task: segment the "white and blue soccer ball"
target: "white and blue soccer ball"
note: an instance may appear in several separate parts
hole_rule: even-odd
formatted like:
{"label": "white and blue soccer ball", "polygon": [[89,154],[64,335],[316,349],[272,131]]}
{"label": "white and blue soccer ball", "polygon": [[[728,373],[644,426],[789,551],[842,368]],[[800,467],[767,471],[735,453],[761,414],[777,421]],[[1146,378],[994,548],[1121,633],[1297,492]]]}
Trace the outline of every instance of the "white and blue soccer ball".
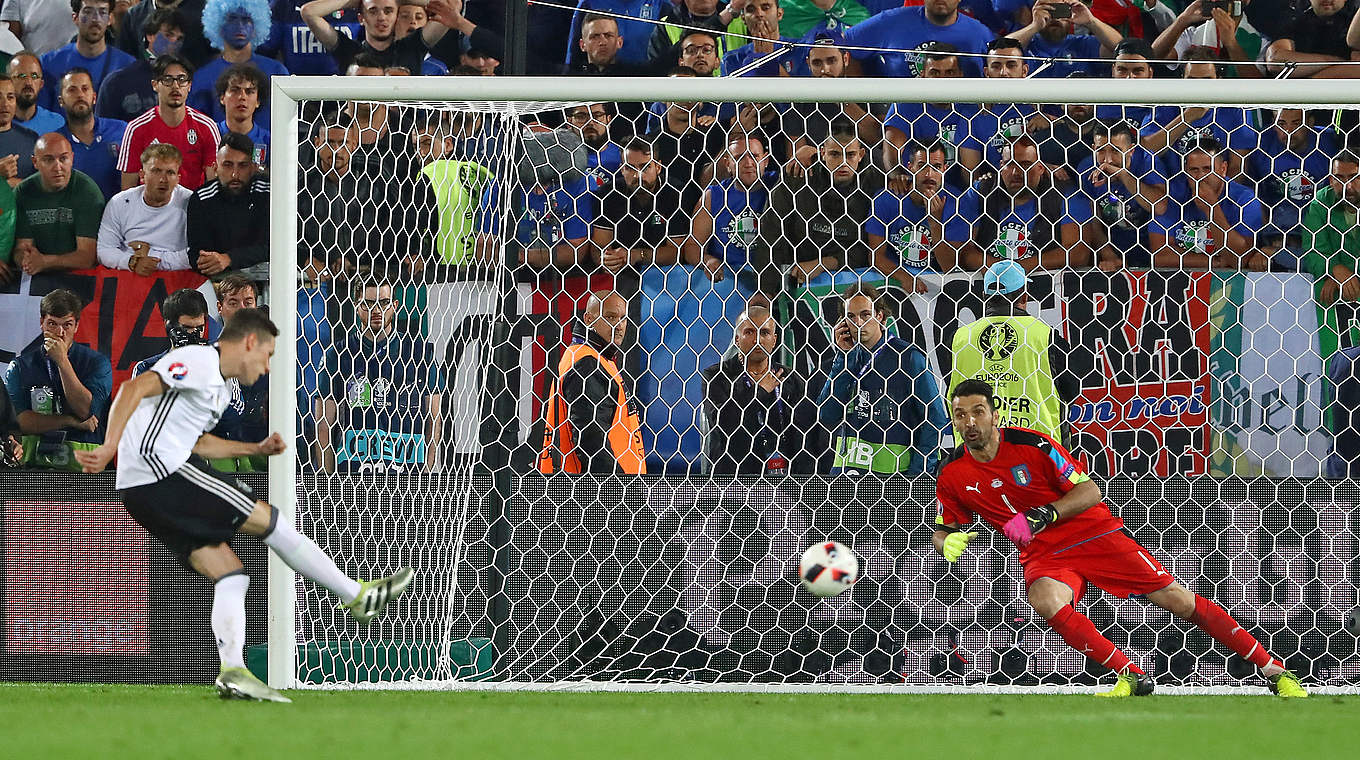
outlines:
{"label": "white and blue soccer ball", "polygon": [[857,558],[847,546],[835,541],[826,540],[812,545],[803,554],[800,562],[799,573],[801,583],[812,595],[819,597],[831,597],[842,593],[859,579],[859,563]]}

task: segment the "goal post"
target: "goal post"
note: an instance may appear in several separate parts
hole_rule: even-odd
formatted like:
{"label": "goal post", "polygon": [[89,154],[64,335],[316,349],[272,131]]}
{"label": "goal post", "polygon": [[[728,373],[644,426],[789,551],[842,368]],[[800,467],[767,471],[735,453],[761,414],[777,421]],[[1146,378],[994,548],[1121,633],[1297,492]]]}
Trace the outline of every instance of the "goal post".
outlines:
{"label": "goal post", "polygon": [[[912,104],[1071,105],[1356,109],[1360,100],[1330,82],[1306,80],[959,79],[344,77],[273,77],[269,305],[280,331],[271,370],[269,420],[293,445],[269,463],[269,501],[355,575],[415,565],[413,590],[372,626],[360,629],[270,553],[267,678],[273,687],[472,688],[987,688],[1064,690],[1089,687],[1103,678],[1027,608],[1013,546],[987,528],[956,567],[931,554],[928,527],[936,512],[933,479],[925,475],[831,475],[832,441],[853,437],[831,424],[814,470],[761,477],[713,471],[699,370],[737,355],[736,322],[762,283],[738,265],[716,280],[677,241],[678,264],[640,264],[627,292],[632,330],[619,367],[636,389],[650,475],[540,475],[536,464],[548,391],[587,294],[619,282],[594,264],[562,265],[570,276],[526,275],[526,192],[547,197],[529,225],[564,224],[576,203],[597,203],[612,170],[576,168],[571,146],[539,138],[573,105],[617,102],[644,125],[654,104]],[[1089,362],[1093,383],[1063,411],[1089,468],[1132,533],[1193,590],[1217,601],[1317,687],[1354,691],[1360,682],[1360,658],[1346,620],[1359,607],[1360,493],[1352,480],[1324,480],[1330,435],[1321,333],[1346,331],[1315,310],[1304,274],[1156,270],[1134,264],[1108,274],[1090,262],[1079,271],[1036,272],[1029,311],[1065,334],[1076,350],[1118,356]],[[785,279],[770,303],[781,334],[775,354],[799,376],[813,417],[833,352],[831,304],[855,281],[880,286],[893,303],[889,327],[921,351],[942,392],[949,382],[949,337],[983,310],[980,272],[964,267],[923,268],[922,287],[912,292],[872,265]],[[1166,682],[1199,691],[1236,687],[1251,667],[1164,611],[1090,590],[1083,605],[1099,628]],[[353,220],[320,219],[307,176],[318,168],[314,138],[351,102],[384,108],[377,138],[349,149],[369,162],[364,181],[330,191],[356,193]],[[863,580],[842,596],[818,602],[797,587],[797,559],[809,542],[839,540],[858,554]],[[380,382],[364,336],[388,307],[397,314],[395,371],[403,378]],[[314,254],[307,230],[354,227],[326,245],[341,259],[324,288],[301,275]],[[328,413],[383,420],[376,430],[316,432]],[[977,219],[955,219],[942,233],[1005,222],[982,204]],[[732,216],[730,236],[769,237],[765,223]],[[421,170],[422,138],[449,147]],[[590,191],[581,196],[543,178],[555,172]],[[460,179],[430,190],[441,161]],[[1213,232],[1185,243],[1212,258]],[[565,232],[544,244],[549,256],[569,241]],[[973,175],[948,206],[957,212]]]}

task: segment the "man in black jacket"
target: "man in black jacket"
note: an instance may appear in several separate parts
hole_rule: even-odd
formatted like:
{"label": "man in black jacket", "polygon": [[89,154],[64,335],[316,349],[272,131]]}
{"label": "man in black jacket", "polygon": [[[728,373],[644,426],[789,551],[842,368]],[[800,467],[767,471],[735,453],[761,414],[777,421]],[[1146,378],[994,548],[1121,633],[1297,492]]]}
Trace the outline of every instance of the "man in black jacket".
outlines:
{"label": "man in black jacket", "polygon": [[873,252],[866,240],[864,227],[873,210],[873,198],[885,186],[885,179],[872,164],[853,124],[846,120],[837,120],[819,149],[819,159],[801,177],[787,176],[771,191],[768,208],[759,219],[759,233],[752,247],[752,265],[760,276],[760,291],[771,297],[779,293],[783,284],[779,269],[791,265],[790,276],[801,284],[825,273],[873,266]]}
{"label": "man in black jacket", "polygon": [[252,142],[245,134],[224,133],[217,155],[217,177],[199,188],[189,200],[187,212],[187,232],[190,263],[203,275],[212,277],[229,270],[239,270],[269,260],[269,182],[263,177],[257,177]]}
{"label": "man in black jacket", "polygon": [[777,323],[768,308],[754,305],[743,312],[736,325],[733,343],[735,351],[729,358],[703,369],[703,412],[706,430],[704,449],[709,471],[714,474],[762,475],[809,474],[816,472],[818,455],[826,449],[819,430],[815,406],[807,396],[806,383],[788,367],[774,361],[771,356],[778,347]]}

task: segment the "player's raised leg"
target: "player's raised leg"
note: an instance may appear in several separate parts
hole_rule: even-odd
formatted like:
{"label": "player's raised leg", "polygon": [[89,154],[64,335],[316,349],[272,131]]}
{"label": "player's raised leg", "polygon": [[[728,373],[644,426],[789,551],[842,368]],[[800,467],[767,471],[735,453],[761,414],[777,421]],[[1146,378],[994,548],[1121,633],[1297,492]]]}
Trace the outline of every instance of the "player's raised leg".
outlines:
{"label": "player's raised leg", "polygon": [[1179,617],[1192,623],[1216,640],[1259,668],[1267,680],[1271,691],[1281,697],[1302,698],[1309,696],[1295,674],[1285,668],[1282,662],[1268,653],[1266,649],[1232,617],[1216,603],[1190,591],[1177,582],[1159,591],[1146,595],[1149,601]]}
{"label": "player's raised leg", "polygon": [[1075,592],[1066,582],[1049,577],[1039,577],[1029,584],[1026,595],[1030,604],[1069,645],[1092,661],[1109,668],[1119,675],[1114,688],[1097,696],[1106,697],[1146,696],[1155,689],[1153,680],[1110,641],[1099,632],[1090,619],[1074,608]]}
{"label": "player's raised leg", "polygon": [[242,532],[258,536],[291,568],[329,590],[342,600],[342,606],[360,623],[367,623],[376,617],[387,604],[402,594],[409,585],[415,573],[409,568],[402,568],[392,575],[371,581],[361,581],[349,577],[338,568],[333,559],[311,539],[297,531],[289,522],[279,519],[279,512],[267,503],[257,502],[251,516],[241,527]]}
{"label": "player's raised leg", "polygon": [[199,547],[188,554],[188,563],[195,571],[214,581],[214,597],[211,616],[211,624],[221,660],[220,672],[215,684],[222,698],[249,699],[287,703],[291,700],[255,677],[246,669],[243,655],[245,636],[245,598],[250,582],[237,555],[223,542]]}

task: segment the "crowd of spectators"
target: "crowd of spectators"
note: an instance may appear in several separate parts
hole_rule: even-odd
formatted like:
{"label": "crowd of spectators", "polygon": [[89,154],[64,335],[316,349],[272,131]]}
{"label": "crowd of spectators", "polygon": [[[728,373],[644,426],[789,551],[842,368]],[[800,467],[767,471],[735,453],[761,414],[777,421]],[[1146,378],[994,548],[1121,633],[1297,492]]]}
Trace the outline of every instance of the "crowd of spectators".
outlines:
{"label": "crowd of spectators", "polygon": [[[693,265],[715,282],[731,277],[750,295],[743,326],[758,335],[775,299],[794,285],[833,280],[838,273],[874,271],[910,292],[925,290],[923,276],[1017,261],[1026,271],[1157,267],[1308,272],[1316,281],[1319,304],[1360,299],[1355,221],[1360,202],[1360,137],[1353,111],[1080,105],[595,103],[537,116],[532,140],[560,159],[526,172],[500,157],[505,125],[473,112],[424,112],[356,101],[304,114],[299,307],[305,336],[331,344],[327,312],[368,313],[372,335],[347,337],[336,327],[336,342],[389,340],[391,325],[421,333],[419,300],[400,285],[432,267],[492,263],[503,253],[529,278],[608,272],[625,284],[653,266]],[[100,266],[142,274],[191,269],[215,281],[219,300],[257,292],[268,273],[269,78],[280,74],[495,76],[505,56],[496,3],[455,0],[141,0],[3,0],[0,36],[0,251],[0,279]],[[566,76],[978,77],[1149,78],[1360,77],[1360,25],[1354,0],[1071,1],[965,0],[580,0],[575,10],[534,4],[530,17],[530,72]],[[13,364],[7,384],[22,434],[77,442],[95,435],[111,389],[68,386],[98,357],[52,350],[80,310],[59,298],[43,305],[43,335]],[[372,405],[372,392],[336,386],[337,359],[322,349],[299,379],[308,424],[336,425],[346,400]],[[438,441],[438,382],[431,372],[417,424]],[[176,303],[165,321],[184,337],[202,315],[195,304]],[[356,273],[355,285],[330,291],[330,277]],[[264,405],[239,388],[239,414]],[[439,460],[414,449],[402,455],[406,464]],[[48,374],[43,382],[24,378],[26,361]],[[318,453],[320,465],[336,466],[333,451]],[[490,199],[512,198],[508,215]],[[56,401],[42,408],[37,387]]]}

